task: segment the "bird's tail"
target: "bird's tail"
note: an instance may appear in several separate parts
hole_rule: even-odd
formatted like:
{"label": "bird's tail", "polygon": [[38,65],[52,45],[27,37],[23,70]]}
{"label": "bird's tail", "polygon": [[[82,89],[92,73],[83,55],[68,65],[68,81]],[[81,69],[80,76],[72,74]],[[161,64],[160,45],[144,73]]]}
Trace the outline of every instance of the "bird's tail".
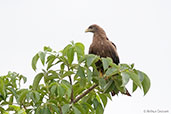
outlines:
{"label": "bird's tail", "polygon": [[[126,88],[126,92],[125,93],[121,93],[128,96],[132,96],[131,95],[127,89]],[[114,96],[117,94],[113,91],[115,90],[111,91],[111,95]]]}
{"label": "bird's tail", "polygon": [[126,92],[122,94],[128,95],[126,96],[131,96],[131,95],[127,89],[126,88]]}
{"label": "bird's tail", "polygon": [[114,96],[115,96],[115,94],[114,89],[112,92],[111,90],[111,95]]}

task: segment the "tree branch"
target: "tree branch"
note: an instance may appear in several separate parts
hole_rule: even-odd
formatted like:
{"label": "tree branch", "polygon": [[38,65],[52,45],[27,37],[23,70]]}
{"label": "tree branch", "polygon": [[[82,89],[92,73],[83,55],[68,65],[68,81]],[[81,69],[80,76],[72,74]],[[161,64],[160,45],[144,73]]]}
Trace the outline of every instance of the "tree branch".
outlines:
{"label": "tree branch", "polygon": [[91,91],[99,85],[97,84],[94,85],[88,89],[80,95],[74,100],[73,99],[73,103],[76,103],[77,102]]}
{"label": "tree branch", "polygon": [[70,83],[72,88],[71,89],[71,99],[70,103],[72,103],[74,99],[73,97],[73,93],[72,80],[70,75],[69,77]]}
{"label": "tree branch", "polygon": [[[69,77],[69,79],[71,86],[71,99],[70,103],[72,103],[74,99],[73,96],[73,89],[72,84],[72,80],[71,76],[67,76]],[[69,65],[68,67],[68,71],[70,71]]]}

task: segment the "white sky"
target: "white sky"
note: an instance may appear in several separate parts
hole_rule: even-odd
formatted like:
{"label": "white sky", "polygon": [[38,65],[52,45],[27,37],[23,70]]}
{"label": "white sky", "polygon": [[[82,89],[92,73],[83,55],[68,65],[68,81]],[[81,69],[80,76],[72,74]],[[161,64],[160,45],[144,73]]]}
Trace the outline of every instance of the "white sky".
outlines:
{"label": "white sky", "polygon": [[[118,52],[122,63],[135,63],[135,67],[147,73],[151,80],[152,85],[150,90],[144,98],[143,93],[140,89],[131,95],[133,97],[129,97],[121,95],[113,97],[113,101],[109,102],[105,110],[105,114],[144,114],[143,110],[168,110],[171,114],[171,105],[170,101],[171,91],[171,82],[170,84],[171,76],[171,50],[170,52],[171,46],[171,0],[85,0],[60,0],[0,0],[0,75],[5,75],[9,71],[15,71],[28,77],[27,85],[31,84],[36,73],[31,69],[31,61],[33,56],[39,51],[43,49],[43,46],[49,46],[58,51],[68,44],[73,40],[75,42],[80,42],[84,43],[87,52],[92,39],[92,34],[84,33],[85,29],[92,24],[97,24],[104,28],[110,40],[114,42],[117,46]],[[130,86],[129,90],[133,90]]]}

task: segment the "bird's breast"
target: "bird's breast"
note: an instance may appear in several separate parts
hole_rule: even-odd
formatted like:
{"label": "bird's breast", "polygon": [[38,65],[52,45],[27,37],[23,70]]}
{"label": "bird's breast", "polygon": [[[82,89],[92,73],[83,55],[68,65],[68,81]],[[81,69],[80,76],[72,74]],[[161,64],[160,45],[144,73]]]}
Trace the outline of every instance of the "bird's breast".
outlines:
{"label": "bird's breast", "polygon": [[105,43],[102,41],[96,41],[98,42],[94,42],[92,45],[93,50],[93,54],[100,55],[98,56],[104,57],[105,55],[106,50],[105,47]]}

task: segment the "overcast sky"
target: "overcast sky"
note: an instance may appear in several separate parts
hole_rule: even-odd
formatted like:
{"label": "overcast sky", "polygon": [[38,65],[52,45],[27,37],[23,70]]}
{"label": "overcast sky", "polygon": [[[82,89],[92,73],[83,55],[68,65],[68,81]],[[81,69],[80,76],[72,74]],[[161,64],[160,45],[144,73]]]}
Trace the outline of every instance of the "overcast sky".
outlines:
{"label": "overcast sky", "polygon": [[[105,109],[105,114],[145,114],[143,110],[168,110],[171,114],[171,105],[170,101],[171,91],[171,85],[171,0],[83,0],[17,0],[0,0],[0,71],[0,75],[5,75],[9,71],[14,71],[24,75],[28,78],[27,86],[32,82],[36,73],[31,69],[31,61],[33,56],[39,51],[43,49],[43,46],[49,46],[58,52],[71,41],[84,43],[86,49],[86,53],[88,52],[88,48],[92,41],[92,33],[84,33],[85,29],[92,24],[97,24],[103,28],[104,28],[109,39],[117,45],[118,52],[120,57],[121,63],[126,63],[128,64],[135,63],[135,67],[147,73],[151,80],[151,87],[146,96],[143,96],[143,92],[139,89],[129,97],[121,95],[113,97],[113,101],[110,101]],[[128,90],[132,90],[130,86]]]}

